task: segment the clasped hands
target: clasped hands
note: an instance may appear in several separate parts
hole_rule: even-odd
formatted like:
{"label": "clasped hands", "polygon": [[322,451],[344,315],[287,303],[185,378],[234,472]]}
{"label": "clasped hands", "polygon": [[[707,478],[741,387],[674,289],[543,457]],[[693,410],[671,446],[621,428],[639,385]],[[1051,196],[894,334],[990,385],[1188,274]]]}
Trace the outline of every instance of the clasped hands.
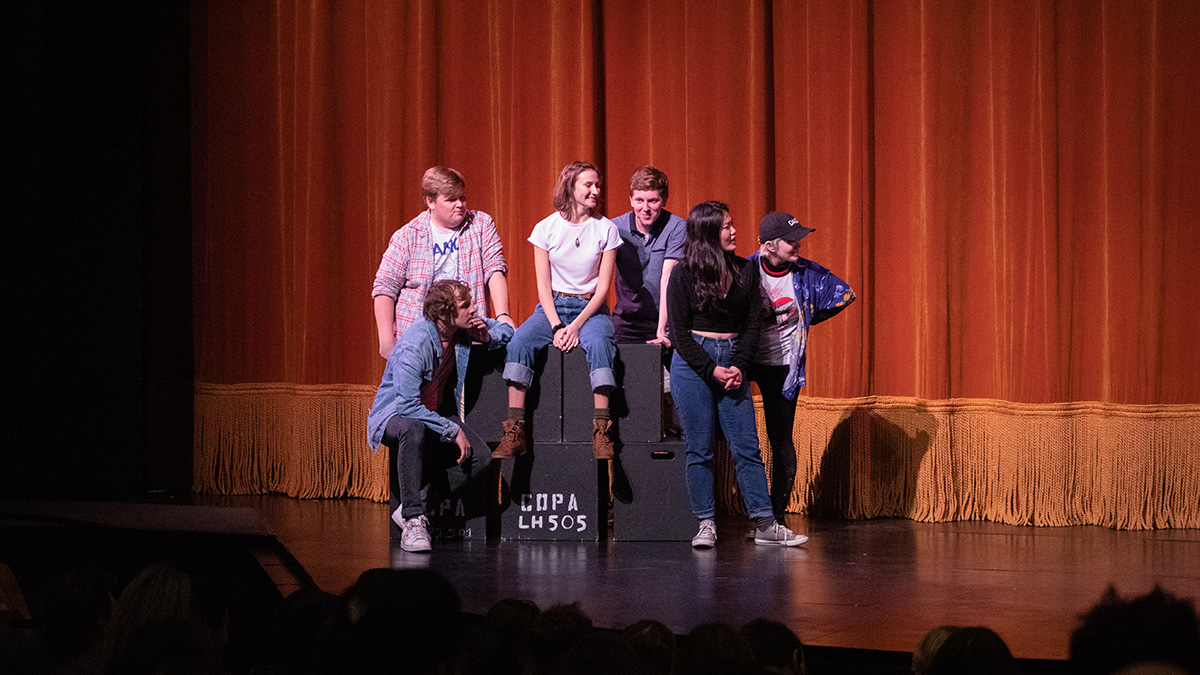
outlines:
{"label": "clasped hands", "polygon": [[742,384],[743,380],[743,375],[739,368],[735,366],[726,367],[716,366],[713,372],[713,377],[724,386],[725,390],[731,390],[739,388]]}
{"label": "clasped hands", "polygon": [[574,348],[579,345],[579,334],[578,330],[573,323],[566,325],[554,332],[552,344],[565,353],[570,351]]}

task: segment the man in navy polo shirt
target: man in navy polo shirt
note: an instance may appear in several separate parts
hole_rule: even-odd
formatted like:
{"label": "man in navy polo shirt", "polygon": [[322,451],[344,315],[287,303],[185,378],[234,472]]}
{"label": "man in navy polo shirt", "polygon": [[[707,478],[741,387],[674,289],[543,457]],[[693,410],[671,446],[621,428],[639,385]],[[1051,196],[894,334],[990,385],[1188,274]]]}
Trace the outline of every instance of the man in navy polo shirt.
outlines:
{"label": "man in navy polo shirt", "polygon": [[664,209],[668,194],[668,179],[664,173],[652,166],[643,166],[634,173],[630,182],[631,211],[613,220],[617,226],[624,244],[616,250],[616,300],[612,315],[615,343],[646,343],[670,346],[667,330],[665,292],[672,267],[682,258],[686,229],[686,221]]}
{"label": "man in navy polo shirt", "polygon": [[[636,170],[630,180],[630,197],[631,211],[613,220],[624,243],[617,249],[615,283],[616,299],[612,314],[616,344],[636,344],[645,343],[671,347],[667,330],[666,288],[673,266],[683,258],[683,246],[686,235],[686,221],[664,209],[668,194],[668,180],[666,175],[655,167],[647,165]],[[679,424],[670,396],[669,376],[664,368],[664,425],[667,436],[680,436]],[[670,349],[664,351],[664,365],[669,363]]]}

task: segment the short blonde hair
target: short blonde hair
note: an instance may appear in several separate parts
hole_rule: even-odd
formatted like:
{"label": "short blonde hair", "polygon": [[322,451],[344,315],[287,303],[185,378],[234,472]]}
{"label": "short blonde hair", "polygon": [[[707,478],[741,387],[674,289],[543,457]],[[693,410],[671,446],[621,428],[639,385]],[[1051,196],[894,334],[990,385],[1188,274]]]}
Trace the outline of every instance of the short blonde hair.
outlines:
{"label": "short blonde hair", "polygon": [[435,166],[430,168],[423,174],[422,187],[425,197],[435,201],[440,194],[449,197],[457,197],[465,191],[465,182],[460,172],[451,168],[440,166]]}

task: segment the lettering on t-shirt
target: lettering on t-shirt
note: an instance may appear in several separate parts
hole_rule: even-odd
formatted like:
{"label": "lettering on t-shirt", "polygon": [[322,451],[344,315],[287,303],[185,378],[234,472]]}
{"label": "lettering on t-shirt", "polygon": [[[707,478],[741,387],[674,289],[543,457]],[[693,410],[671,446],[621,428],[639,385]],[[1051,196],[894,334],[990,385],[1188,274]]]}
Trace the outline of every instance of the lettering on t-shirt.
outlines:
{"label": "lettering on t-shirt", "polygon": [[460,279],[458,262],[459,258],[458,239],[459,232],[451,230],[443,230],[434,226],[431,233],[431,237],[433,268],[431,282],[447,279]]}

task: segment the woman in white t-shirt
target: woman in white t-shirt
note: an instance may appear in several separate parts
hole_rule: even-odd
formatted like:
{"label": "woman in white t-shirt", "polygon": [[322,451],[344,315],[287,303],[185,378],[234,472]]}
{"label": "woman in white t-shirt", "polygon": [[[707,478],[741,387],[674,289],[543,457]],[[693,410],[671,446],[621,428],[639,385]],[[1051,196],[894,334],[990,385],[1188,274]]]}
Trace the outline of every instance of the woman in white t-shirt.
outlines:
{"label": "woman in white t-shirt", "polygon": [[554,193],[555,212],[537,224],[528,240],[533,245],[539,302],[533,313],[517,330],[508,346],[504,377],[508,383],[509,412],[502,439],[493,454],[494,458],[508,458],[526,452],[525,397],[534,375],[534,359],[537,351],[552,345],[565,353],[581,345],[588,359],[594,396],[593,448],[596,459],[610,459],[613,455],[609,394],[615,385],[613,327],[606,301],[606,295],[613,279],[616,250],[622,243],[615,223],[595,213],[600,190],[598,170],[589,163],[576,161],[563,168]]}

